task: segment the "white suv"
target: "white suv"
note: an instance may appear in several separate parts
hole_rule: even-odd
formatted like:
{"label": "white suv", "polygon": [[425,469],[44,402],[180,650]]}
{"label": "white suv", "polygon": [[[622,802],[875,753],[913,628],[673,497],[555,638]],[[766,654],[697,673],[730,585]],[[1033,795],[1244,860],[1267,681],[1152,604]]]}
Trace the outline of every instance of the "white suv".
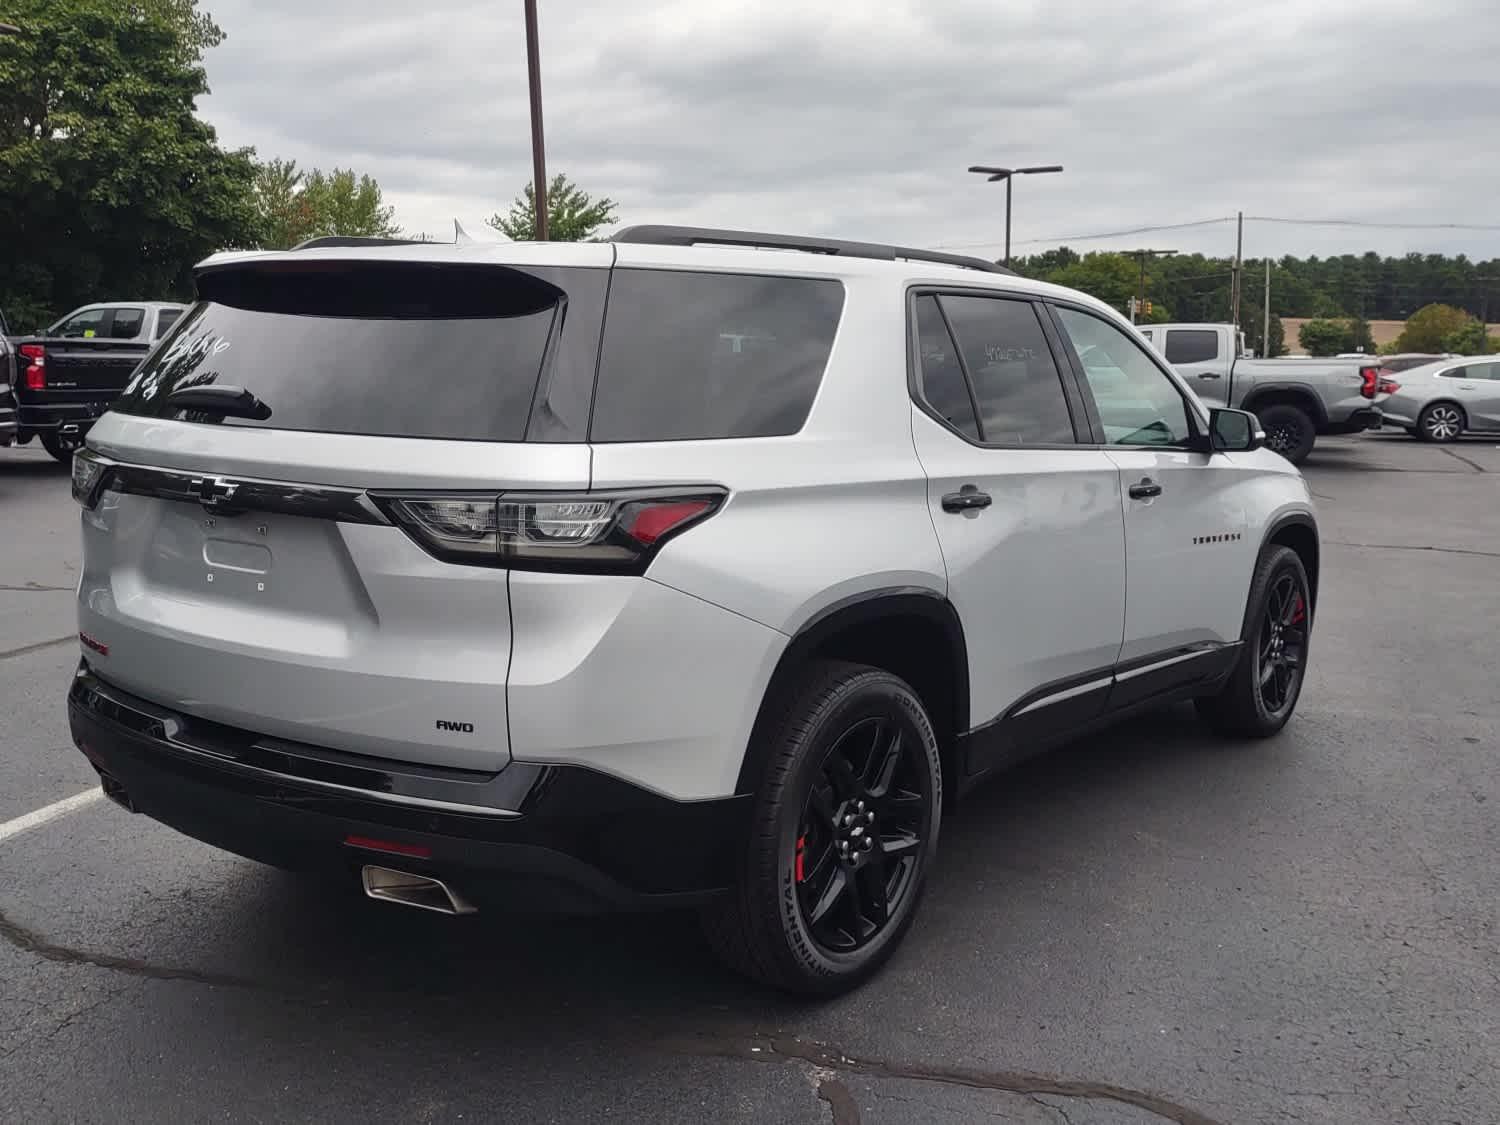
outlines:
{"label": "white suv", "polygon": [[143,364],[74,464],[85,550],[78,605],[83,661],[69,694],[73,734],[115,800],[207,842],[277,865],[357,871],[371,897],[453,913],[526,905],[566,910],[658,904],[701,906],[712,943],[738,968],[782,988],[813,994],[849,988],[885,960],[909,925],[935,863],[940,819],[969,785],[1022,756],[1137,709],[1193,697],[1214,724],[1236,735],[1271,735],[1293,712],[1304,674],[1320,552],[1309,493],[1296,469],[1261,445],[1252,415],[1205,408],[1119,315],[1095,300],[974,260],[886,246],[659,227],[630,229],[604,244],[374,245],[322,239],[291,252],[220,254],[198,267],[199,300]]}

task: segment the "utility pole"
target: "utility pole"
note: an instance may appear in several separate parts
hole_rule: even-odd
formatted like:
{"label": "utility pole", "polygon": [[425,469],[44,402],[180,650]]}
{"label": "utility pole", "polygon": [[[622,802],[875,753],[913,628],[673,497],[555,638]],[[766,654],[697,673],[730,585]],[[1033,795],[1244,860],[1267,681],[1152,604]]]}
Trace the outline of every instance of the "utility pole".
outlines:
{"label": "utility pole", "polygon": [[537,241],[548,241],[549,213],[548,209],[540,73],[537,9],[536,0],[524,0],[534,179],[534,235]]}
{"label": "utility pole", "polygon": [[1013,177],[1017,175],[1060,173],[1065,169],[1059,165],[1006,168],[987,166],[970,166],[968,172],[984,174],[988,177],[988,182],[1004,181],[1006,186],[1005,239],[1004,264],[1009,267],[1011,259],[1011,194]]}
{"label": "utility pole", "polygon": [[1231,314],[1233,325],[1237,330],[1241,322],[1242,272],[1243,228],[1243,212],[1238,212],[1236,253],[1234,261],[1231,300],[1232,307]]}
{"label": "utility pole", "polygon": [[1271,315],[1270,308],[1271,276],[1271,261],[1268,255],[1265,260],[1265,274],[1263,308],[1263,319],[1262,358],[1271,358],[1270,352],[1271,348],[1269,329]]}
{"label": "utility pole", "polygon": [[1479,282],[1481,287],[1481,311],[1480,320],[1485,330],[1486,338],[1488,334],[1488,296],[1490,283],[1500,279],[1495,275],[1476,275],[1475,280]]}
{"label": "utility pole", "polygon": [[1137,256],[1139,263],[1139,275],[1138,292],[1135,304],[1131,311],[1131,322],[1136,324],[1138,315],[1143,308],[1145,297],[1145,279],[1146,263],[1149,258],[1156,257],[1166,257],[1175,255],[1178,251],[1165,249],[1143,248],[1129,252]]}

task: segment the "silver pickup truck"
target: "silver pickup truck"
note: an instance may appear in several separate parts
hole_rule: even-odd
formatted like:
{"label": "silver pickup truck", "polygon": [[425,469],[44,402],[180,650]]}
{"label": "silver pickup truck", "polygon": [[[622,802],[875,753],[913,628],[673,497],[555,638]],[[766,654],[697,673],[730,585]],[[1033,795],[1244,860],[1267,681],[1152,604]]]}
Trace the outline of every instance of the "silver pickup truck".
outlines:
{"label": "silver pickup truck", "polygon": [[1382,416],[1378,403],[1387,391],[1378,357],[1317,359],[1301,358],[1256,359],[1247,357],[1242,334],[1230,324],[1150,324],[1139,327],[1142,334],[1185,378],[1206,404],[1239,408],[1256,413],[1267,436],[1267,445],[1297,465],[1311,452],[1317,435],[1345,434],[1381,428]]}

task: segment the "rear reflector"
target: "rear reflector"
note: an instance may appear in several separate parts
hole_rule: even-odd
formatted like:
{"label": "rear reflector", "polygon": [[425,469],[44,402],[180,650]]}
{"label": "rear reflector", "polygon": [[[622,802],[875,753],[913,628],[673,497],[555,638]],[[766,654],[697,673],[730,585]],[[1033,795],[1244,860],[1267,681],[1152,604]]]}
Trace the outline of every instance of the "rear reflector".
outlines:
{"label": "rear reflector", "polygon": [[83,632],[79,632],[79,640],[83,646],[103,656],[109,656],[109,646]]}
{"label": "rear reflector", "polygon": [[407,844],[393,841],[376,839],[353,834],[348,834],[344,841],[345,845],[373,851],[416,858],[429,858],[432,850],[427,846]]}

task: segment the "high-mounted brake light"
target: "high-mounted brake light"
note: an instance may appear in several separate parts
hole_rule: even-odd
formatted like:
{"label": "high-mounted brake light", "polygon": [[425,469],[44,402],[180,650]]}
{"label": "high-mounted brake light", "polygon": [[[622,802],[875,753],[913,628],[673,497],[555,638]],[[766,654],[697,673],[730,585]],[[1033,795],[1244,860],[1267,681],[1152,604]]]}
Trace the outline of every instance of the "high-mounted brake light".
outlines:
{"label": "high-mounted brake light", "polygon": [[35,344],[21,344],[18,349],[20,356],[28,361],[28,365],[23,374],[23,385],[29,390],[40,390],[46,388],[45,349],[43,345]]}
{"label": "high-mounted brake light", "polygon": [[411,538],[432,555],[446,561],[517,569],[642,574],[664,542],[711,515],[722,503],[726,493],[716,488],[683,490],[565,495],[451,494],[376,495],[375,500]]}

